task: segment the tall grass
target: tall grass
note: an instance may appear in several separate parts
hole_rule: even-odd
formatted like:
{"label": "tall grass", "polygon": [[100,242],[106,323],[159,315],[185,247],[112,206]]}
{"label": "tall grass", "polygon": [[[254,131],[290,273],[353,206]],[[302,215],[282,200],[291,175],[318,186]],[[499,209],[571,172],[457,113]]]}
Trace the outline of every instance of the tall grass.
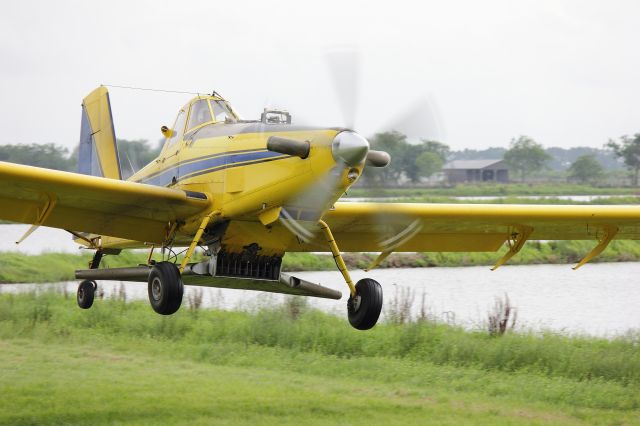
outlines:
{"label": "tall grass", "polygon": [[289,300],[285,305],[257,308],[253,311],[183,310],[168,318],[154,314],[146,303],[125,303],[121,300],[98,301],[91,310],[81,310],[74,306],[75,300],[51,293],[0,294],[0,339],[37,335],[46,338],[61,338],[82,339],[87,333],[107,337],[138,339],[170,340],[176,344],[214,344],[255,345],[348,358],[355,357],[387,357],[441,365],[473,367],[493,371],[533,373],[550,377],[565,377],[577,380],[611,381],[625,385],[640,386],[640,333],[608,340],[600,338],[565,336],[551,333],[539,334],[508,333],[500,338],[491,337],[485,332],[475,332],[430,321],[379,325],[369,332],[362,332],[351,329],[346,320],[310,309],[306,305]]}

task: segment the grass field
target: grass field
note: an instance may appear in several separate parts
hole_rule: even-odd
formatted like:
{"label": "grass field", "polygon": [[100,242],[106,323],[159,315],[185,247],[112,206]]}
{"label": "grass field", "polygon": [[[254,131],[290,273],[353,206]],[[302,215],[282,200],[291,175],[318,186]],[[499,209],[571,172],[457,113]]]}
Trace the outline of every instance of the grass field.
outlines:
{"label": "grass field", "polygon": [[156,316],[146,304],[101,300],[89,312],[76,309],[74,298],[52,293],[40,294],[0,295],[0,424],[159,424],[623,424],[640,424],[640,336],[631,335],[613,340],[546,335],[508,334],[499,338],[433,323],[383,324],[368,332],[353,331],[343,319],[306,309],[298,316],[285,307],[272,307],[253,312],[192,311],[185,308],[172,317]]}
{"label": "grass field", "polygon": [[628,187],[599,187],[588,185],[547,183],[549,184],[496,184],[491,183],[487,184],[461,184],[450,187],[418,188],[377,188],[357,187],[349,190],[348,197],[366,197],[370,196],[383,197],[392,197],[396,196],[411,197],[440,196],[450,197],[455,196],[514,196],[537,195],[555,196],[562,195],[636,195],[640,194],[640,188]]}

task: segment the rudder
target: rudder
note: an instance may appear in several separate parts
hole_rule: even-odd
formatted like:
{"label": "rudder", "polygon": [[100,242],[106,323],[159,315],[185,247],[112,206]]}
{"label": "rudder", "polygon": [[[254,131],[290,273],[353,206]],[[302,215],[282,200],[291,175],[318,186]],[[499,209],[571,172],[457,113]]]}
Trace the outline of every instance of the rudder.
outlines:
{"label": "rudder", "polygon": [[93,91],[83,99],[82,107],[81,128],[78,162],[78,173],[114,179],[122,179],[110,104],[108,90],[102,86]]}

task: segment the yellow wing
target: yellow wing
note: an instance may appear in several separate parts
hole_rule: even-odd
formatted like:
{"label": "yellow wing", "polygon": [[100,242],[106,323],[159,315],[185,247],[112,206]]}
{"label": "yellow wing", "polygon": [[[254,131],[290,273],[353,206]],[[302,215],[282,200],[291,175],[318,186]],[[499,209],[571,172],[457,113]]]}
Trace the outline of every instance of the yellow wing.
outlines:
{"label": "yellow wing", "polygon": [[[324,220],[328,223],[341,250],[348,251],[495,251],[516,234],[531,240],[570,240],[601,239],[606,235],[616,239],[640,239],[640,206],[530,205],[443,204],[393,203],[343,203],[335,204],[335,209],[325,215]],[[287,251],[327,251],[327,245],[321,234],[317,234],[308,245],[292,239]]]}
{"label": "yellow wing", "polygon": [[137,240],[158,243],[165,239],[169,222],[185,219],[204,210],[210,205],[205,194],[195,193],[119,180],[91,176],[15,164],[0,162],[0,219]]}

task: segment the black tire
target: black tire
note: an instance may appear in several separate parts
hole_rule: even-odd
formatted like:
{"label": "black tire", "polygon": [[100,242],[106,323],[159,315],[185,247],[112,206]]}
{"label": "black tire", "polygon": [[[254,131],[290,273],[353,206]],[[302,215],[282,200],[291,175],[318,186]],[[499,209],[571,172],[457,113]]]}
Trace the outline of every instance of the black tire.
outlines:
{"label": "black tire", "polygon": [[168,262],[159,262],[152,267],[149,277],[148,284],[148,295],[150,303],[155,312],[162,315],[170,315],[176,312],[180,308],[183,296],[184,287],[181,279],[179,270],[175,264]]}
{"label": "black tire", "polygon": [[94,300],[95,290],[97,288],[97,284],[93,281],[89,280],[84,280],[79,284],[77,292],[77,303],[80,308],[85,309],[89,309],[92,305]]}
{"label": "black tire", "polygon": [[347,304],[349,322],[355,328],[359,330],[367,330],[372,328],[377,322],[381,312],[383,301],[383,294],[381,285],[376,280],[365,278],[357,282],[356,287],[356,298],[350,297]]}

